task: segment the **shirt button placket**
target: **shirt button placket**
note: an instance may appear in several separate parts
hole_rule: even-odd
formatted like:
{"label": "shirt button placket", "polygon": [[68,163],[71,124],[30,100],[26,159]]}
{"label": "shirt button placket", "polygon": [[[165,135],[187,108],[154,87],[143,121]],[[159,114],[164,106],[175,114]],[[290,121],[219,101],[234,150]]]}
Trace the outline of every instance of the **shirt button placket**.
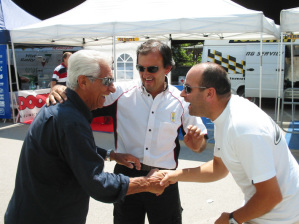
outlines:
{"label": "shirt button placket", "polygon": [[151,100],[151,102],[149,102],[151,106],[151,108],[149,111],[149,115],[148,126],[147,128],[148,130],[146,134],[146,141],[144,147],[144,161],[142,162],[149,163],[150,163],[152,159],[151,157],[151,153],[153,141],[152,135],[153,135],[155,120],[155,110],[157,109],[158,103],[160,101],[157,101],[151,97],[150,93],[149,96],[149,100]]}

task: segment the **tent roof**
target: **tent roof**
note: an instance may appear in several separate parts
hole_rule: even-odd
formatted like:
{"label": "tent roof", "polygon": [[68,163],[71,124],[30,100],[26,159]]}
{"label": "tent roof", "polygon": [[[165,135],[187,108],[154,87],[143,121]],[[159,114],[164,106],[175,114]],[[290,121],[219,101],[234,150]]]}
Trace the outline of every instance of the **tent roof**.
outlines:
{"label": "tent roof", "polygon": [[280,17],[281,31],[284,32],[295,32],[299,33],[299,7],[295,8],[294,8],[283,10],[281,12]]}
{"label": "tent roof", "polygon": [[25,11],[10,0],[0,0],[0,30],[8,30],[28,25],[35,23],[42,21],[41,20],[33,16]]}
{"label": "tent roof", "polygon": [[174,1],[164,0],[88,0],[78,6],[64,13],[33,25],[12,30],[11,35],[13,43],[30,43],[72,45],[98,45],[107,43],[112,44],[112,36],[125,37],[138,37],[140,40],[148,38],[168,39],[170,33],[172,39],[183,39],[187,40],[198,39],[260,39],[260,34],[263,33],[263,38],[279,38],[279,30],[272,20],[265,17],[262,12],[247,9],[229,0],[211,0],[207,1],[201,0],[172,0]]}
{"label": "tent roof", "polygon": [[10,0],[0,0],[0,44],[5,44],[9,42],[10,38],[9,34],[9,30],[15,28],[24,26],[39,22],[40,22],[40,20],[33,16],[29,14],[14,3]]}

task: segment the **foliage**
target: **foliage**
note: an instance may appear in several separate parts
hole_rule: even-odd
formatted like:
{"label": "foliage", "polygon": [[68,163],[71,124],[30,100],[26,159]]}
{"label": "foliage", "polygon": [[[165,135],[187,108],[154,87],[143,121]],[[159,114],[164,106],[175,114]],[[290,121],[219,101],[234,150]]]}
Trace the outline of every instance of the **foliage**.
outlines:
{"label": "foliage", "polygon": [[196,49],[195,51],[196,48],[193,48],[191,47],[201,43],[184,43],[182,44],[176,44],[172,46],[172,50],[174,59],[176,64],[176,67],[187,66],[185,67],[190,67],[201,62],[201,56],[202,52],[200,51],[199,53]]}

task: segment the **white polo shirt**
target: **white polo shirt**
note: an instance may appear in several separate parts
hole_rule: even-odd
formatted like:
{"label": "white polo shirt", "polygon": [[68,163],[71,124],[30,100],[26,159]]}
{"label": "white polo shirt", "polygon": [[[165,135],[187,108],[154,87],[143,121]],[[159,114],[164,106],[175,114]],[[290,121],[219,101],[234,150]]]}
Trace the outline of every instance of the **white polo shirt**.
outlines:
{"label": "white polo shirt", "polygon": [[199,117],[189,116],[188,105],[180,95],[180,91],[175,87],[169,84],[167,89],[153,98],[144,88],[141,81],[133,80],[135,81],[115,83],[116,92],[111,94],[106,97],[105,106],[116,103],[116,129],[117,135],[116,148],[118,153],[129,153],[140,159],[140,162],[150,166],[172,169],[177,168],[177,161],[180,148],[178,138],[179,129],[182,125],[186,133],[188,124],[195,125],[201,129],[202,133],[207,134],[207,130]]}
{"label": "white polo shirt", "polygon": [[256,223],[263,224],[269,224],[282,223],[289,224],[294,223],[299,220],[299,167],[297,162],[290,151],[281,130],[277,125],[270,117],[254,104],[243,98],[233,94],[225,109],[219,117],[214,121],[215,127],[215,141],[214,156],[220,157],[229,171],[230,171],[236,182],[240,187],[245,195],[246,202],[255,194],[256,189],[253,183],[257,183],[265,181],[276,176],[283,198],[282,202],[277,205],[269,212],[258,218],[251,220]]}

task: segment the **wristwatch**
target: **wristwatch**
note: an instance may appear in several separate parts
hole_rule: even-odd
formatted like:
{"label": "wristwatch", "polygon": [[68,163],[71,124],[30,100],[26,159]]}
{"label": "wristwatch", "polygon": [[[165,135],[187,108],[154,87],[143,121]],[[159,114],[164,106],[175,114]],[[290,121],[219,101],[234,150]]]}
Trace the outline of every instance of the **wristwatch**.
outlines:
{"label": "wristwatch", "polygon": [[110,153],[115,151],[111,149],[110,148],[107,152],[106,156],[106,160],[109,161],[111,161],[110,155],[112,154]]}
{"label": "wristwatch", "polygon": [[233,217],[233,213],[234,212],[230,213],[229,218],[229,224],[238,224],[238,223]]}

